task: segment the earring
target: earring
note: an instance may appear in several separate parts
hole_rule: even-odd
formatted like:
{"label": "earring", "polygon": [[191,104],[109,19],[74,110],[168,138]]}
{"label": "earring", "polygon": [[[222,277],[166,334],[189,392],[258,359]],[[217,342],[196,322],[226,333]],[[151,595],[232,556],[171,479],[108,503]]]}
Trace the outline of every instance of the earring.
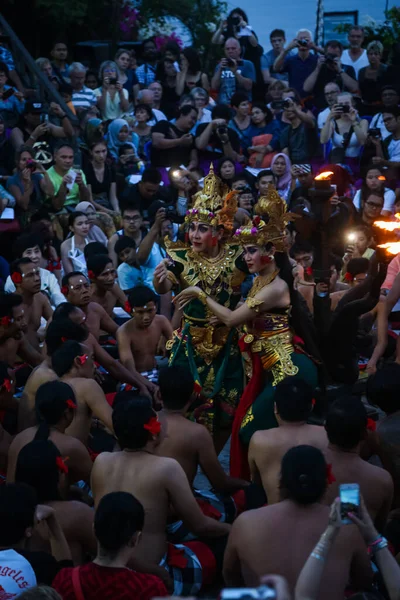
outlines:
{"label": "earring", "polygon": [[218,238],[215,236],[213,236],[212,239],[212,246],[214,247],[216,246],[218,242]]}
{"label": "earring", "polygon": [[270,264],[272,261],[273,259],[274,258],[268,255],[266,255],[261,257],[261,262],[263,265]]}

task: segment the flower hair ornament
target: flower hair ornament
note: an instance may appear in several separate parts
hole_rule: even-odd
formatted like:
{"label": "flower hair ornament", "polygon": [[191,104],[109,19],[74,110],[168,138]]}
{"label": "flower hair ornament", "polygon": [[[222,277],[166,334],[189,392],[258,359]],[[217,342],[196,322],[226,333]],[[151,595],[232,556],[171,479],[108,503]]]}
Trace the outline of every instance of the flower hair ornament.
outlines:
{"label": "flower hair ornament", "polygon": [[66,464],[67,456],[64,460],[61,456],[57,456],[56,459],[56,466],[60,473],[68,474],[69,470],[67,465]]}
{"label": "flower hair ornament", "polygon": [[327,464],[326,467],[326,480],[328,485],[330,485],[336,481],[336,479],[332,471],[332,466],[331,464]]}
{"label": "flower hair ornament", "polygon": [[12,385],[13,381],[7,378],[5,378],[0,388],[1,391],[5,390],[6,392],[10,392],[11,390]]}
{"label": "flower hair ornament", "polygon": [[85,365],[89,358],[90,357],[86,354],[84,354],[76,357],[80,365],[83,366]]}
{"label": "flower hair ornament", "polygon": [[11,274],[11,279],[14,284],[17,285],[22,283],[23,277],[21,273],[16,271]]}
{"label": "flower hair ornament", "polygon": [[161,424],[158,419],[158,418],[153,416],[150,419],[147,423],[143,425],[143,429],[147,430],[148,431],[154,436],[158,435],[160,433],[161,429]]}
{"label": "flower hair ornament", "polygon": [[194,195],[194,200],[193,207],[186,212],[185,221],[187,225],[193,222],[199,222],[207,224],[215,228],[219,227],[223,227],[227,235],[231,234],[233,227],[233,222],[237,209],[237,191],[229,192],[229,188],[224,184],[220,178],[215,175],[212,163],[209,173],[204,179],[204,185],[203,189]]}
{"label": "flower hair ornament", "polygon": [[93,281],[96,277],[93,271],[91,270],[89,270],[88,273],[88,277],[90,281]]}
{"label": "flower hair ornament", "polygon": [[8,316],[3,316],[5,317],[0,318],[0,325],[4,327],[8,327],[12,321],[12,318]]}
{"label": "flower hair ornament", "polygon": [[275,247],[276,251],[281,252],[285,251],[285,228],[288,222],[298,216],[287,212],[287,206],[283,199],[281,198],[273,185],[269,183],[267,195],[259,198],[255,208],[256,215],[250,223],[236,230],[234,237],[243,245],[248,244],[263,247],[270,243]]}
{"label": "flower hair ornament", "polygon": [[72,409],[76,409],[77,407],[76,403],[71,399],[67,399],[66,401],[66,405],[67,407]]}
{"label": "flower hair ornament", "polygon": [[353,283],[354,279],[354,277],[350,272],[346,272],[344,278],[345,282],[348,283]]}
{"label": "flower hair ornament", "polygon": [[128,300],[127,300],[124,305],[124,309],[128,314],[132,314],[134,311],[131,306]]}
{"label": "flower hair ornament", "polygon": [[67,296],[69,291],[69,286],[67,285],[63,285],[61,288],[61,293],[65,296]]}

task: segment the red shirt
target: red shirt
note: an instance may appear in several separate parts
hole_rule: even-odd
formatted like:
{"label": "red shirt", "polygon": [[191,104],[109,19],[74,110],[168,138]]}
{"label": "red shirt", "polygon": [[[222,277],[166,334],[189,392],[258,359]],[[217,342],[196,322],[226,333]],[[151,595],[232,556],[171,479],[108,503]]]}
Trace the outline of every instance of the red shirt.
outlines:
{"label": "red shirt", "polygon": [[[149,600],[157,596],[167,596],[168,593],[163,583],[158,577],[148,574],[144,574],[125,568],[104,567],[91,562],[81,567],[79,571],[80,582],[85,600],[130,600]],[[65,568],[60,571],[52,583],[52,587],[62,596],[63,600],[77,600],[72,583],[72,568]]]}

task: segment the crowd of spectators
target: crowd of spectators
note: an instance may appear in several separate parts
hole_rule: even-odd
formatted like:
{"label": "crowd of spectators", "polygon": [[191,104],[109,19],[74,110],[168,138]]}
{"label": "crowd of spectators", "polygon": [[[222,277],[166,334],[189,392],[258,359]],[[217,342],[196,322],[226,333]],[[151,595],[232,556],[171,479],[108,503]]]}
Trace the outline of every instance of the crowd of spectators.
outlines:
{"label": "crowd of spectators", "polygon": [[[348,48],[333,38],[320,47],[305,28],[289,43],[282,28],[271,32],[268,40],[259,39],[244,10],[235,7],[209,38],[220,59],[206,66],[199,50],[169,41],[159,49],[154,38],[143,40],[140,52],[122,48],[99,65],[74,62],[74,50],[59,39],[35,63],[63,100],[61,104],[29,87],[19,75],[5,36],[0,41],[0,318],[0,560],[0,598],[81,600],[138,597],[143,598],[193,594],[199,569],[212,594],[223,587],[267,587],[277,600],[356,597],[400,599],[399,467],[400,403],[400,346],[396,348],[400,295],[400,254],[388,255],[374,223],[385,219],[392,226],[400,209],[400,75],[379,39],[365,44],[363,27],[355,26],[348,32]],[[237,191],[236,227],[254,217],[254,205],[274,187],[292,215],[286,230],[286,248],[293,271],[295,289],[318,345],[321,380],[318,405],[306,385],[292,377],[277,386],[275,404],[277,428],[255,433],[248,448],[252,483],[230,477],[223,471],[207,430],[182,418],[195,381],[177,366],[162,371],[157,387],[157,367],[178,324],[169,293],[159,296],[153,282],[155,269],[168,256],[164,239],[183,240],[183,220],[212,165],[227,189]],[[230,520],[199,508],[193,497],[193,480],[199,465],[215,490],[230,497],[240,492],[251,509]],[[341,525],[340,484],[359,484],[360,511],[347,514],[353,525]],[[322,172],[330,172],[329,214],[323,213],[313,179]],[[329,276],[319,274],[321,255],[327,256]],[[187,527],[186,538],[177,538],[176,522]],[[243,299],[251,287],[252,275],[242,285]],[[252,498],[262,490],[261,503]],[[166,437],[159,430],[168,422]]]}

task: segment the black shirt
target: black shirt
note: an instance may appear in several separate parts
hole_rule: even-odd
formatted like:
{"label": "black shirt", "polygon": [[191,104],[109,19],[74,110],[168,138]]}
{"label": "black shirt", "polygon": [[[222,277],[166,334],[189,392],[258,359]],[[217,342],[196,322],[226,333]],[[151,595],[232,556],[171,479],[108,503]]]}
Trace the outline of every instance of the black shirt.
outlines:
{"label": "black shirt", "polygon": [[84,172],[86,177],[87,183],[91,185],[92,193],[96,196],[101,194],[105,194],[109,197],[110,191],[111,183],[116,182],[116,178],[115,169],[106,163],[105,165],[104,172],[103,181],[101,182],[97,180],[93,165],[90,161],[84,169]]}
{"label": "black shirt", "polygon": [[69,567],[73,567],[73,562],[70,560],[57,561],[52,555],[46,552],[38,551],[34,551],[23,549],[17,549],[16,552],[25,558],[30,564],[35,573],[38,585],[42,584],[51,586],[53,580],[61,569]]}
{"label": "black shirt", "polygon": [[[326,102],[324,92],[325,86],[329,83],[336,83],[343,92],[344,90],[343,82],[340,75],[335,71],[324,64],[321,69],[312,92],[314,98],[313,102],[317,108],[321,109],[326,108]],[[345,73],[355,81],[357,80],[355,72],[353,67],[348,65],[342,65],[342,68]]]}
{"label": "black shirt", "polygon": [[169,197],[166,191],[161,186],[157,193],[150,199],[145,198],[141,195],[139,186],[140,182],[133,185],[127,186],[124,191],[121,200],[121,206],[127,205],[133,205],[139,208],[144,218],[147,218],[147,212],[149,207],[154,201],[158,200],[162,200],[168,203]]}
{"label": "black shirt", "polygon": [[[151,162],[153,166],[160,167],[178,167],[181,165],[187,166],[190,161],[190,156],[191,152],[194,147],[194,137],[191,146],[178,146],[164,150],[155,148],[153,143],[152,145],[151,156]],[[184,132],[179,129],[173,124],[167,121],[163,120],[152,127],[152,133],[160,133],[164,135],[167,140],[181,138],[189,132]]]}
{"label": "black shirt", "polygon": [[[208,144],[204,150],[199,151],[201,159],[206,160],[215,160],[223,157],[224,153],[224,147],[216,131],[213,131],[209,139]],[[228,137],[233,150],[238,153],[240,152],[240,140],[238,134],[232,129],[228,127]],[[209,124],[210,123],[203,123],[198,126],[196,132],[196,139],[199,138]]]}

